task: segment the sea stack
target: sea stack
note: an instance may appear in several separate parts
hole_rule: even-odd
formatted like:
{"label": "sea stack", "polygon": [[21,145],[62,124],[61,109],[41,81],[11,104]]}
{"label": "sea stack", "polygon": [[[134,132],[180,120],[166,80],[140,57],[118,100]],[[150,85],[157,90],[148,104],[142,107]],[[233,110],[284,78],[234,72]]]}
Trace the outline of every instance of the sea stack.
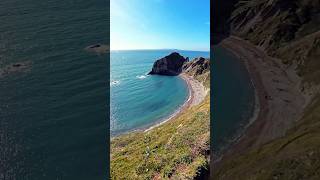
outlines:
{"label": "sea stack", "polygon": [[178,53],[176,52],[174,52],[169,55],[157,60],[154,64],[152,69],[148,74],[152,75],[156,74],[158,75],[162,75],[175,76],[180,74],[182,70],[182,67],[185,62],[187,62],[187,59],[186,59]]}

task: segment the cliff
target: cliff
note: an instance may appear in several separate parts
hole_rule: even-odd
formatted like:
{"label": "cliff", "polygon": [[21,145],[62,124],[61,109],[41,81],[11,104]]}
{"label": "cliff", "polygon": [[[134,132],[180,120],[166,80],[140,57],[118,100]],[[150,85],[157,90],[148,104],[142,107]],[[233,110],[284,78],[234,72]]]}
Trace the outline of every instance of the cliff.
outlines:
{"label": "cliff", "polygon": [[263,49],[269,55],[281,59],[286,64],[296,66],[297,73],[306,80],[314,81],[318,81],[316,77],[320,75],[320,64],[317,60],[320,54],[319,50],[320,42],[320,2],[312,0],[275,0],[271,1],[264,0],[256,1],[242,1],[237,4],[236,9],[232,12],[230,29],[232,34],[247,40]]}
{"label": "cliff", "polygon": [[[214,177],[218,179],[320,179],[319,169],[315,167],[320,167],[320,135],[320,117],[319,113],[320,107],[320,97],[319,92],[320,78],[320,2],[312,0],[255,0],[253,1],[239,1],[233,5],[228,22],[229,33],[245,40],[264,52],[274,60],[281,64],[284,74],[288,74],[292,70],[299,76],[301,80],[288,83],[299,87],[300,93],[307,97],[309,103],[305,106],[301,106],[301,113],[299,118],[295,120],[293,125],[289,128],[283,128],[283,135],[277,137],[254,148],[249,148],[246,152],[235,154],[227,159],[222,160],[214,169]],[[263,137],[264,133],[259,135]]]}
{"label": "cliff", "polygon": [[149,73],[149,74],[153,75],[157,74],[158,75],[166,75],[173,76],[181,74],[179,73],[184,73],[194,78],[203,84],[205,87],[210,89],[210,60],[202,57],[194,58],[193,60],[189,61],[189,57],[185,58],[178,53],[174,52],[167,56],[156,61],[155,62],[152,69]]}
{"label": "cliff", "polygon": [[210,71],[210,64],[209,60],[202,57],[198,58],[196,58],[193,60],[185,63],[182,67],[183,72],[185,72],[193,76],[197,76],[205,73]]}
{"label": "cliff", "polygon": [[[205,98],[199,105],[189,106],[179,114],[168,121],[148,131],[137,131],[115,137],[111,141],[111,178],[114,179],[203,179],[203,176],[208,176],[209,162],[210,120],[210,96],[208,92]],[[210,81],[210,69],[207,64],[209,60],[203,61],[203,58],[197,58],[193,61],[185,62],[175,69],[174,74],[179,72],[187,74],[202,83]],[[167,58],[160,60],[167,62],[171,57]],[[161,66],[155,65],[156,68],[163,69]],[[179,56],[175,54],[180,60],[185,61]],[[189,69],[184,72],[182,67]]]}
{"label": "cliff", "polygon": [[184,63],[182,67],[182,72],[183,72],[195,78],[196,79],[200,82],[202,82],[205,87],[210,88],[210,60],[202,57],[200,57]]}
{"label": "cliff", "polygon": [[187,63],[187,59],[186,59],[178,53],[176,52],[174,52],[169,55],[156,61],[154,64],[152,70],[147,74],[154,75],[152,74],[165,75],[174,76],[180,74],[182,70],[182,66],[186,61]]}

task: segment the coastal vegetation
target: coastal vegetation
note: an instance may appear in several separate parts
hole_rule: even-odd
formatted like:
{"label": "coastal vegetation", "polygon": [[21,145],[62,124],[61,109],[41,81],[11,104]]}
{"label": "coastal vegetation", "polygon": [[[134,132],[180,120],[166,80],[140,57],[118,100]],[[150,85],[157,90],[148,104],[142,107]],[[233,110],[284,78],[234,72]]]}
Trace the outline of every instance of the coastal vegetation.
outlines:
{"label": "coastal vegetation", "polygon": [[[308,103],[305,107],[301,105],[301,112],[297,119],[293,120],[293,125],[288,128],[274,129],[282,134],[260,145],[248,147],[241,153],[235,153],[228,158],[224,159],[218,163],[215,169],[214,177],[218,179],[310,179],[320,179],[320,138],[320,96],[319,92],[320,80],[320,65],[319,61],[320,53],[320,28],[319,24],[320,2],[309,0],[296,0],[292,1],[288,0],[266,0],[264,1],[240,1],[236,2],[230,20],[230,34],[242,38],[272,58],[264,58],[276,60],[284,66],[283,74],[289,74],[292,69],[298,75],[299,79],[291,83],[298,86],[300,92],[305,98]],[[284,112],[282,113],[292,114],[297,112]],[[273,121],[271,118],[266,126]],[[258,136],[263,137],[263,133]]]}
{"label": "coastal vegetation", "polygon": [[210,136],[209,131],[210,114],[209,109],[209,96],[207,96],[204,102],[199,105],[193,107],[179,116],[162,125],[147,132],[140,132],[130,133],[112,139],[111,144],[111,175],[112,179],[149,179],[156,178],[163,179],[173,177],[193,178],[209,168],[208,156],[209,150],[209,140]]}
{"label": "coastal vegetation", "polygon": [[[140,131],[132,132],[115,137],[111,141],[111,179],[168,179],[173,178],[191,179],[202,176],[206,172],[208,172],[209,168],[210,116],[210,96],[208,92],[206,97],[200,104],[188,107],[187,109],[182,111],[176,116],[167,122],[146,131]],[[201,67],[200,63],[192,67],[193,71],[187,72],[184,69],[183,72],[205,84],[206,89],[209,90],[210,74],[210,67],[206,65],[206,68],[201,70],[201,73],[195,75],[190,72],[194,72]],[[192,61],[184,63],[190,63],[184,67],[190,67]],[[208,63],[208,59],[199,63],[204,62]]]}
{"label": "coastal vegetation", "polygon": [[237,179],[241,180],[254,179],[264,180],[271,179],[318,179],[320,176],[319,170],[320,164],[320,107],[320,98],[318,96],[305,111],[303,118],[299,120],[295,126],[287,132],[287,134],[283,137],[278,138],[257,148],[255,148],[239,156],[235,156],[231,159],[224,162],[217,170],[215,176],[218,179]]}

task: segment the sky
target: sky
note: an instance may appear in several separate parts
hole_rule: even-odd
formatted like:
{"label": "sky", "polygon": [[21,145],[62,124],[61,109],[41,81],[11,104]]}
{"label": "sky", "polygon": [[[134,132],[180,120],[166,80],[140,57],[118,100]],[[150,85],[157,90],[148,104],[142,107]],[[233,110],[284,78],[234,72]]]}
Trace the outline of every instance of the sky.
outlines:
{"label": "sky", "polygon": [[210,47],[210,0],[111,0],[110,5],[110,32],[111,50],[142,49],[171,49],[190,50],[209,51]]}

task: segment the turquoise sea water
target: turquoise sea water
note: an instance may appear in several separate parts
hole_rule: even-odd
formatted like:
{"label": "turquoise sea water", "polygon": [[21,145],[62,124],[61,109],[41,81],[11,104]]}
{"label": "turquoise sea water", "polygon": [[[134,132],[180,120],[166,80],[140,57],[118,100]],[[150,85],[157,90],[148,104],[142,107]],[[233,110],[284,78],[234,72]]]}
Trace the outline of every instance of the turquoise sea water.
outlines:
{"label": "turquoise sea water", "polygon": [[107,67],[108,55],[96,55],[83,50],[86,46],[96,43],[108,43],[108,19],[109,15],[108,8],[109,2],[104,0],[73,0],[69,1],[57,0],[1,0],[0,5],[0,69],[14,62],[30,62],[26,71],[13,73],[6,76],[0,77],[0,179],[26,179],[34,180],[55,179],[82,180],[106,179],[107,169],[107,112],[106,101],[108,93]]}
{"label": "turquoise sea water", "polygon": [[[110,95],[110,122],[110,127],[112,136],[138,129],[145,128],[167,118],[172,114],[185,102],[188,97],[188,91],[186,83],[179,76],[172,76],[146,75],[151,69],[154,62],[158,59],[170,54],[173,50],[136,50],[134,51],[112,51],[111,56]],[[189,51],[183,51],[175,50],[183,56],[192,59],[196,57],[209,57],[209,52]]]}

